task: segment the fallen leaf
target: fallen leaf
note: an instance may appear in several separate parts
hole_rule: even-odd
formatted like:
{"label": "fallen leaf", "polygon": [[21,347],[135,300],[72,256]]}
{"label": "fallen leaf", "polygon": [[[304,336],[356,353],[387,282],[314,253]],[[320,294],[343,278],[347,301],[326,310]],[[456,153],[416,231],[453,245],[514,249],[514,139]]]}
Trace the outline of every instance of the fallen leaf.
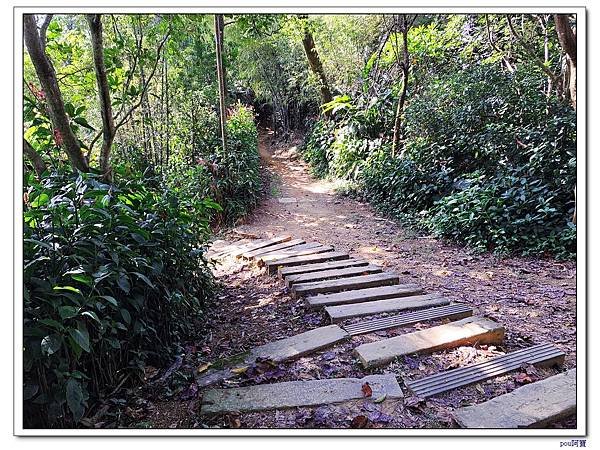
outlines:
{"label": "fallen leaf", "polygon": [[208,363],[203,364],[197,368],[197,372],[200,373],[201,373],[207,370],[212,364],[210,362]]}
{"label": "fallen leaf", "polygon": [[364,428],[366,427],[368,423],[368,419],[367,417],[363,415],[359,415],[352,419],[350,426],[352,428]]}
{"label": "fallen leaf", "polygon": [[384,394],[379,397],[373,401],[375,402],[373,403],[382,403],[386,398],[387,394],[384,393]]}
{"label": "fallen leaf", "polygon": [[372,393],[372,389],[367,381],[362,386],[362,392],[364,397],[371,397],[373,392]]}
{"label": "fallen leaf", "polygon": [[232,369],[231,370],[232,373],[239,374],[245,373],[248,369],[248,366],[242,366],[244,367],[240,367]]}
{"label": "fallen leaf", "polygon": [[240,428],[241,426],[241,422],[239,418],[240,417],[228,416],[228,421],[230,429],[231,428]]}
{"label": "fallen leaf", "polygon": [[485,392],[483,388],[480,384],[477,384],[476,386],[476,390],[482,394],[483,395],[485,395]]}
{"label": "fallen leaf", "polygon": [[530,383],[533,381],[531,377],[526,373],[520,373],[515,376],[515,381],[516,381],[521,384],[525,384]]}

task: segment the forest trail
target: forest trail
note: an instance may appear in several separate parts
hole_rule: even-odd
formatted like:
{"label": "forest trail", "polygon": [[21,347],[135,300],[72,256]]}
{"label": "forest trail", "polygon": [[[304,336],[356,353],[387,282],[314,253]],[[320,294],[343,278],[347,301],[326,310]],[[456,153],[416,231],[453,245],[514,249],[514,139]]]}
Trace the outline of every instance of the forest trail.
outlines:
{"label": "forest trail", "polygon": [[[400,284],[420,287],[433,304],[429,319],[416,314],[423,324],[410,319],[411,313],[401,315],[402,327],[374,328],[374,332],[364,333],[365,324],[389,319],[356,318],[342,326],[353,338],[336,336],[342,329],[330,324],[331,314],[301,298],[280,279],[242,258],[222,258],[213,271],[224,288],[207,317],[207,329],[199,334],[200,340],[187,346],[182,365],[199,377],[195,383],[172,390],[182,392],[170,400],[155,402],[150,420],[155,426],[184,427],[214,426],[221,427],[347,427],[353,419],[365,414],[371,427],[411,428],[456,426],[451,412],[467,404],[478,404],[511,392],[523,384],[547,378],[558,373],[556,368],[515,369],[484,382],[451,390],[426,401],[409,397],[400,402],[387,400],[380,404],[358,400],[335,404],[235,413],[189,415],[191,411],[199,412],[201,403],[211,397],[219,405],[236,404],[236,389],[267,402],[286,404],[290,391],[304,392],[302,382],[310,382],[315,389],[330,389],[329,380],[343,378],[355,384],[374,374],[396,374],[406,380],[417,380],[448,369],[488,363],[489,359],[547,343],[566,355],[562,368],[575,368],[575,263],[531,258],[498,258],[489,254],[478,255],[429,236],[422,236],[384,217],[369,205],[353,199],[336,195],[334,182],[314,179],[297,152],[299,141],[284,144],[273,142],[267,134],[260,134],[259,146],[263,167],[269,174],[269,191],[259,206],[240,225],[221,236],[229,241],[284,236],[323,244],[379,267],[386,273],[398,274]],[[406,356],[379,368],[367,367],[368,352],[377,351],[377,341],[445,325],[446,308],[472,309],[472,315],[461,322],[483,321],[481,325],[500,323],[506,332],[500,345],[464,345],[428,354]],[[295,349],[297,338],[305,347],[315,340],[330,341],[314,350],[275,362],[274,366],[264,363],[251,363],[249,369],[233,379],[204,385],[204,381],[227,367],[229,358],[266,348],[272,349],[273,341],[289,340]],[[571,417],[551,425],[555,427],[572,427],[576,419]],[[360,347],[366,354],[360,353],[363,364],[359,364],[355,350]],[[327,332],[322,336],[311,336],[311,330]]]}

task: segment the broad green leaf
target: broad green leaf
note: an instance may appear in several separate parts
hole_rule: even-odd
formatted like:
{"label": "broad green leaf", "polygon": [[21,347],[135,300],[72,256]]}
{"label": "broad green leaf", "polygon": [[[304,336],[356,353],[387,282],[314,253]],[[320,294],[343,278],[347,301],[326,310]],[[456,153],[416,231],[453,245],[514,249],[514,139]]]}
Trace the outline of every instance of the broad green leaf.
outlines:
{"label": "broad green leaf", "polygon": [[73,378],[70,378],[66,384],[66,398],[68,407],[72,414],[73,418],[76,423],[80,421],[83,416],[85,411],[85,407],[83,391],[80,382]]}
{"label": "broad green leaf", "polygon": [[79,321],[77,324],[79,326],[75,329],[73,328],[69,329],[69,334],[78,345],[85,351],[89,353],[90,352],[89,339],[89,334],[86,327],[84,323]]}
{"label": "broad green leaf", "polygon": [[62,342],[61,338],[58,334],[54,334],[46,336],[42,339],[41,344],[41,348],[42,354],[47,355],[51,355],[55,353],[60,349]]}
{"label": "broad green leaf", "polygon": [[60,315],[62,319],[66,319],[71,318],[76,316],[78,311],[78,308],[73,306],[62,306],[58,308],[59,314]]}

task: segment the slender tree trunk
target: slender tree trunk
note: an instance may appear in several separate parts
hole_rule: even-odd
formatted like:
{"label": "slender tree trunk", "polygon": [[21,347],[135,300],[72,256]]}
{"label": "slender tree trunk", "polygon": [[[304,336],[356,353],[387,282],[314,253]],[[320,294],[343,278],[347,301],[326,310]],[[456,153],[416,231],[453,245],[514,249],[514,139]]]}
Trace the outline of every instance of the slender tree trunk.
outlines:
{"label": "slender tree trunk", "polygon": [[[57,82],[56,73],[45,51],[45,28],[38,32],[35,16],[27,13],[23,18],[24,37],[25,43],[46,98],[49,113],[55,133],[55,141],[58,146],[63,147],[69,158],[71,164],[75,169],[85,172],[89,171],[89,166],[81,149],[80,143],[70,127],[70,122],[65,110],[63,98]],[[48,19],[43,25],[47,28]]]}
{"label": "slender tree trunk", "polygon": [[402,119],[404,107],[407,95],[408,83],[410,66],[410,62],[408,48],[408,34],[409,26],[408,21],[405,15],[403,15],[401,20],[402,28],[401,27],[403,45],[402,76],[402,90],[399,98],[395,115],[392,145],[392,156],[396,155],[399,148],[402,132]]}
{"label": "slender tree trunk", "polygon": [[23,149],[24,153],[28,158],[31,162],[38,177],[41,178],[41,176],[45,171],[47,167],[41,156],[30,144],[26,139],[23,139]]}
{"label": "slender tree trunk", "polygon": [[89,26],[92,44],[93,57],[97,83],[101,115],[103,127],[102,134],[103,141],[100,153],[100,168],[106,179],[112,180],[112,170],[110,161],[112,145],[115,137],[116,131],[114,123],[111,100],[104,59],[103,30],[101,18],[101,14],[88,14],[87,18]]}
{"label": "slender tree trunk", "polygon": [[[305,24],[304,35],[302,41],[309,65],[312,71],[318,79],[322,104],[330,103],[333,99],[332,94],[317,50],[315,44],[312,34]],[[328,112],[324,115],[329,116],[331,112]]]}
{"label": "slender tree trunk", "polygon": [[219,97],[220,127],[223,151],[226,153],[226,92],[222,57],[223,41],[222,43],[223,35],[223,16],[220,14],[215,14],[215,46],[216,52],[217,74]]}
{"label": "slender tree trunk", "polygon": [[576,109],[576,77],[577,55],[577,48],[576,35],[569,23],[569,16],[565,14],[555,14],[554,19],[559,41],[563,50],[567,56],[569,67],[569,90],[571,103],[574,109]]}

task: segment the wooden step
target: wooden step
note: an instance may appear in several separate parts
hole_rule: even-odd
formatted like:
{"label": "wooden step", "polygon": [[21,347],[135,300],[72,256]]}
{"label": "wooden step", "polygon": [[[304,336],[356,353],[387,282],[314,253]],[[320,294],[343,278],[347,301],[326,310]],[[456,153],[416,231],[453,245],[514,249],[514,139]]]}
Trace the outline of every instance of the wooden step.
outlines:
{"label": "wooden step", "polygon": [[482,317],[469,317],[462,320],[378,341],[360,345],[354,351],[365,368],[383,366],[400,356],[409,355],[415,353],[429,353],[440,350],[477,343],[484,344],[500,344],[504,337],[504,328],[497,323]]}
{"label": "wooden step", "polygon": [[307,264],[299,266],[286,267],[279,269],[278,274],[279,278],[283,279],[288,276],[310,273],[319,271],[336,269],[350,267],[364,266],[369,265],[369,262],[365,260],[350,258],[351,259],[312,264]]}
{"label": "wooden step", "polygon": [[320,293],[332,293],[350,290],[398,284],[400,279],[397,274],[389,272],[377,273],[369,275],[364,275],[352,277],[305,283],[294,284],[291,290],[292,296],[296,298],[308,295],[312,295]]}
{"label": "wooden step", "polygon": [[223,247],[214,250],[210,249],[207,253],[207,257],[213,260],[221,259],[227,256],[232,252],[237,250],[243,246],[251,242],[249,239],[241,239]]}
{"label": "wooden step", "polygon": [[550,367],[550,366],[564,363],[565,354],[555,347],[549,344],[541,344],[493,358],[483,362],[447,371],[412,381],[405,382],[406,386],[417,396],[421,398],[427,398],[447,391],[502,375],[518,369],[525,364],[531,364],[541,367]]}
{"label": "wooden step", "polygon": [[520,387],[513,391],[477,405],[460,408],[454,412],[454,418],[459,425],[464,428],[486,428],[493,429],[508,428],[512,429],[523,428],[539,428],[547,426],[556,421],[574,414],[577,410],[576,381],[576,369],[572,369],[566,372]]}
{"label": "wooden step", "polygon": [[334,249],[332,246],[315,243],[301,244],[295,248],[278,251],[262,255],[256,259],[262,264],[265,264],[279,260],[298,256],[309,255],[328,252],[332,252]]}
{"label": "wooden step", "polygon": [[351,318],[400,311],[405,311],[422,309],[437,306],[449,305],[450,300],[441,296],[440,294],[430,294],[417,296],[396,298],[359,303],[347,305],[333,306],[326,307],[325,310],[333,323]]}
{"label": "wooden step", "polygon": [[306,299],[307,304],[312,308],[319,308],[325,306],[345,305],[349,304],[369,302],[370,301],[418,295],[423,293],[422,288],[415,284],[403,284],[397,285],[379,287],[363,289],[323,295],[308,296]]}
{"label": "wooden step", "polygon": [[260,255],[296,246],[305,243],[305,241],[301,239],[294,239],[278,244],[245,252],[241,255],[245,259],[252,259],[258,255]]}
{"label": "wooden step", "polygon": [[288,288],[295,284],[301,283],[314,282],[332,279],[352,277],[360,275],[364,275],[382,272],[382,268],[374,265],[369,265],[365,266],[361,266],[346,268],[325,270],[303,274],[291,275],[285,277],[285,283]]}
{"label": "wooden step", "polygon": [[376,319],[363,321],[343,326],[348,333],[353,336],[391,328],[409,326],[421,322],[432,320],[447,319],[456,320],[471,316],[474,311],[465,305],[459,304],[450,304],[452,305],[443,306]]}
{"label": "wooden step", "polygon": [[403,398],[402,391],[393,373],[382,375],[370,375],[361,379],[353,378],[343,378],[300,381],[292,381],[279,383],[265,384],[226,389],[215,389],[207,390],[203,395],[200,413],[204,415],[213,414],[222,414],[230,412],[240,412],[259,411],[331,404],[364,399],[363,387],[367,382],[372,391],[371,398],[387,400]]}
{"label": "wooden step", "polygon": [[266,247],[288,241],[292,239],[292,237],[287,235],[283,235],[272,238],[255,241],[248,244],[244,245],[233,251],[229,253],[229,256],[236,257],[241,257],[242,254],[246,252]]}
{"label": "wooden step", "polygon": [[277,272],[280,267],[285,267],[296,266],[306,264],[318,263],[328,261],[340,260],[345,259],[349,259],[349,255],[345,253],[336,251],[333,251],[320,254],[306,255],[292,257],[274,261],[267,262],[268,271],[272,274]]}

